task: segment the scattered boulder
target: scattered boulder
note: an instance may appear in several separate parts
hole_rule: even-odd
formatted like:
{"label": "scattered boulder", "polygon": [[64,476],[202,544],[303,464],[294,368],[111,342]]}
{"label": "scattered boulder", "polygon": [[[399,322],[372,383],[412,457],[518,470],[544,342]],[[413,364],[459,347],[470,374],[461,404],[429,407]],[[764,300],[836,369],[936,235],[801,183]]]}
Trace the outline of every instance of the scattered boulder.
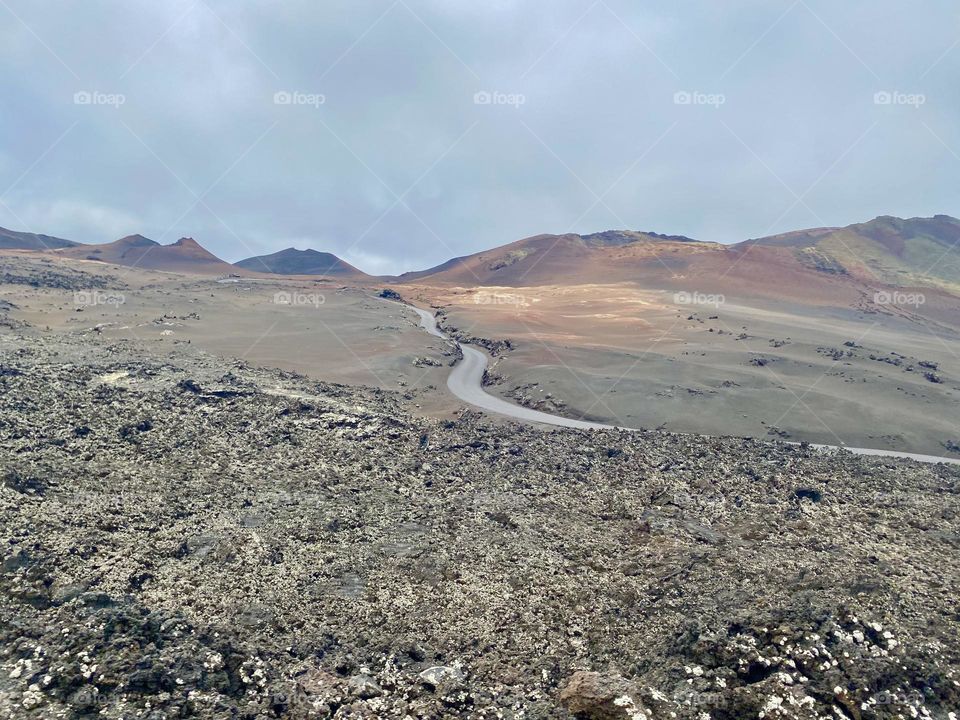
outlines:
{"label": "scattered boulder", "polygon": [[560,693],[559,700],[568,711],[587,720],[633,720],[650,717],[639,701],[639,692],[635,685],[616,674],[580,671],[572,675]]}
{"label": "scattered boulder", "polygon": [[349,688],[352,695],[362,699],[370,699],[378,696],[382,694],[382,690],[380,686],[374,678],[368,674],[360,674],[352,676],[349,680]]}
{"label": "scattered boulder", "polygon": [[465,679],[462,671],[455,667],[451,666],[434,666],[421,671],[418,676],[419,680],[428,688],[440,694],[446,694],[461,687]]}

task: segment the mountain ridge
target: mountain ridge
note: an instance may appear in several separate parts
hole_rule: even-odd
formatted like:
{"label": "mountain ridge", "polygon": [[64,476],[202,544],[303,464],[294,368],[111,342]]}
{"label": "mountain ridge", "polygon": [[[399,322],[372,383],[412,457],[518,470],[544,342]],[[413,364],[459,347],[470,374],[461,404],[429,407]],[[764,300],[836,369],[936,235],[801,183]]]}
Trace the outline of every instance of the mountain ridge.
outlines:
{"label": "mountain ridge", "polygon": [[48,250],[75,246],[79,244],[73,241],[48,235],[15,231],[0,227],[0,249]]}
{"label": "mountain ridge", "polygon": [[340,277],[365,278],[372,277],[331,253],[312,249],[299,250],[291,247],[271,254],[251,257],[234,263],[236,267],[253,271],[284,275],[326,275]]}
{"label": "mountain ridge", "polygon": [[[609,230],[585,234],[540,234],[451,259],[425,270],[375,278],[380,281],[399,283],[435,282],[444,284],[517,286],[525,284],[636,282],[668,286],[682,282],[719,287],[723,278],[739,282],[746,290],[757,288],[761,294],[775,294],[780,286],[802,294],[805,279],[816,289],[827,279],[908,287],[930,287],[960,295],[960,257],[952,251],[960,247],[960,220],[942,213],[929,217],[898,218],[889,214],[846,226],[806,228],[728,244],[648,231]],[[191,237],[164,246],[138,233],[104,244],[83,244],[60,238],[0,229],[0,248],[51,252],[61,256],[160,270],[229,274],[238,270],[276,275],[320,275],[366,282],[376,279],[330,252],[292,247],[269,254],[250,257],[231,264],[211,253]]]}
{"label": "mountain ridge", "polygon": [[817,292],[833,293],[839,282],[861,291],[869,284],[935,288],[960,295],[960,258],[950,252],[960,246],[960,220],[942,214],[927,218],[900,218],[885,216],[843,227],[820,227],[797,230],[727,245],[675,235],[617,230],[588,234],[536,235],[469,255],[457,257],[427,270],[403,274],[396,279],[401,283],[430,282],[460,285],[513,286],[566,283],[638,282],[655,286],[690,286],[722,292],[725,286],[772,296],[783,290],[797,297]]}
{"label": "mountain ridge", "polygon": [[110,243],[98,244],[78,244],[71,247],[51,251],[62,257],[96,261],[149,270],[209,274],[214,273],[227,274],[235,270],[233,266],[211,253],[193,238],[183,237],[172,243],[165,245],[139,234],[134,234],[123,237]]}

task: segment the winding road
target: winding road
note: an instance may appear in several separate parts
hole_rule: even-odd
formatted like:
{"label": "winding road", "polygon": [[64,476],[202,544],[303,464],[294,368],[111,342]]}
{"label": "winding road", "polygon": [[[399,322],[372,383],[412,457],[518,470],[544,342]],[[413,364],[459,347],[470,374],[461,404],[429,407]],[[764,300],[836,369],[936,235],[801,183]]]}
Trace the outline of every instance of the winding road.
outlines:
{"label": "winding road", "polygon": [[[563,427],[593,430],[603,429],[636,430],[632,428],[584,421],[549,414],[514,404],[486,392],[483,387],[483,377],[488,365],[488,356],[478,349],[461,344],[446,335],[438,328],[435,316],[429,311],[410,305],[420,318],[420,327],[431,335],[453,343],[459,347],[463,354],[463,360],[454,367],[448,377],[447,386],[456,397],[477,408],[519,420]],[[902,458],[927,463],[960,464],[960,459],[876,449],[826,445],[811,445],[820,450],[844,450],[860,455]]]}

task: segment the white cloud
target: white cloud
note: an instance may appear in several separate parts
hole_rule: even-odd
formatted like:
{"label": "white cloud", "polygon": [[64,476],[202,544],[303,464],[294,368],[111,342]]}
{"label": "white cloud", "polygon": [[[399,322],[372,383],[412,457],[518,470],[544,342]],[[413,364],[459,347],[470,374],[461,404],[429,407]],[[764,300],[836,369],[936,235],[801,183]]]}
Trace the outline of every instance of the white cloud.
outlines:
{"label": "white cloud", "polygon": [[410,267],[408,262],[402,261],[398,263],[396,258],[360,250],[354,249],[343,253],[340,257],[348,263],[371,275],[390,275],[423,268],[419,267]]}
{"label": "white cloud", "polygon": [[[597,6],[548,0],[498,0],[492,4],[407,0],[428,29],[402,5],[344,0],[236,3],[220,0],[120,4],[96,0],[50,13],[30,0],[5,0],[40,39],[18,22],[0,22],[5,61],[0,73],[4,96],[0,135],[17,139],[0,150],[0,191],[34,166],[4,201],[35,230],[82,240],[107,240],[131,231],[167,241],[188,233],[225,258],[283,249],[295,237],[337,254],[361,241],[347,258],[368,272],[400,272],[416,261],[421,268],[537,232],[593,231],[622,226],[729,242],[805,225],[844,224],[883,214],[960,214],[955,195],[960,165],[923,123],[960,154],[960,99],[952,87],[960,65],[960,49],[944,54],[955,41],[955,5],[947,0],[929,0],[922,14],[895,0],[850,4],[808,1],[828,29],[801,3],[776,23],[786,7],[758,0],[635,3],[611,0]],[[925,94],[929,102],[917,109],[874,105],[873,94],[882,89]],[[72,94],[81,89],[124,93],[123,107],[75,106]],[[323,105],[276,106],[272,98],[278,90],[325,94]],[[524,94],[522,107],[473,104],[477,90]],[[723,107],[675,105],[676,91],[724,94]],[[804,205],[769,227],[813,183]],[[17,220],[0,208],[0,220],[18,230]],[[399,207],[377,220],[415,182]],[[852,150],[855,140],[876,121],[878,126]],[[198,207],[194,194],[213,188]],[[75,122],[63,141],[37,160]]]}
{"label": "white cloud", "polygon": [[62,237],[73,240],[97,243],[110,242],[124,236],[138,233],[143,221],[136,216],[121,209],[95,205],[75,200],[58,200],[51,203],[31,203],[25,206],[23,213],[18,213],[20,219],[26,222],[32,231]]}

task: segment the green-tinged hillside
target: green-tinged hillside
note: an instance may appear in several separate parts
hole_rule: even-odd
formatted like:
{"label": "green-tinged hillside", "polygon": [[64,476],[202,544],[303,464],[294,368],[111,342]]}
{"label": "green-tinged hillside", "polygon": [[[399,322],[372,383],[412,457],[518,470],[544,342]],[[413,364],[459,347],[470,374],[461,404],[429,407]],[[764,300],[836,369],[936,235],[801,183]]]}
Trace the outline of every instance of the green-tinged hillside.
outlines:
{"label": "green-tinged hillside", "polygon": [[793,247],[802,262],[818,270],[835,273],[844,271],[856,276],[899,286],[934,286],[956,293],[960,290],[960,221],[944,214],[929,218],[902,219],[888,216],[879,217],[871,221],[840,228],[827,228],[790,233],[749,241],[753,244],[774,247]]}

